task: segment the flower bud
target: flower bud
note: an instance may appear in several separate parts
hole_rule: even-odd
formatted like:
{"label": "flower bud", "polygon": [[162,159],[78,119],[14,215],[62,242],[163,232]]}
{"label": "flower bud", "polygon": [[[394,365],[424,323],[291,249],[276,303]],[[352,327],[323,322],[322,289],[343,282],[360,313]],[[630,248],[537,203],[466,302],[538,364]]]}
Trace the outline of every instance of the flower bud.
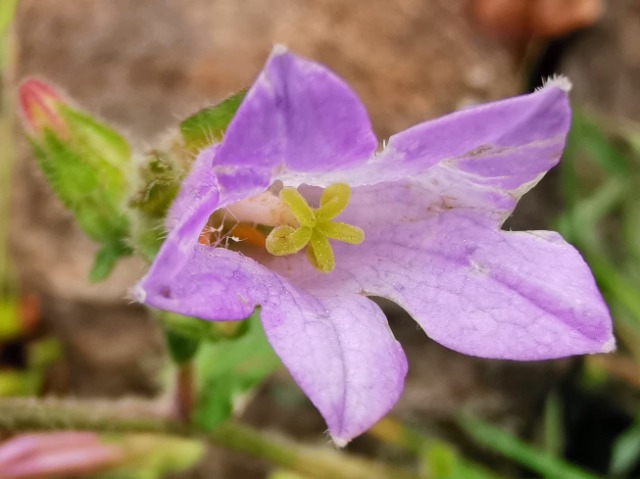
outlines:
{"label": "flower bud", "polygon": [[93,240],[103,245],[90,276],[92,280],[103,280],[119,258],[132,252],[128,244],[129,224],[124,211],[125,200],[129,193],[129,177],[131,166],[131,153],[129,145],[120,134],[65,101],[63,96],[42,80],[28,79],[19,87],[19,105],[31,146],[47,181],[66,207],[73,212],[84,232]]}

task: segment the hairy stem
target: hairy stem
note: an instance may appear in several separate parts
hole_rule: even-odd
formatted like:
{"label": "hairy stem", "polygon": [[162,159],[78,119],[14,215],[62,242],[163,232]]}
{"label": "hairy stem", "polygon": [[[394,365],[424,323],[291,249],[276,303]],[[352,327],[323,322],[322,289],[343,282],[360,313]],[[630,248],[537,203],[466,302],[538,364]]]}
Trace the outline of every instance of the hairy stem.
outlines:
{"label": "hairy stem", "polygon": [[145,411],[144,403],[123,403],[70,401],[65,400],[3,399],[0,403],[0,429],[12,432],[60,430],[89,430],[99,432],[148,432],[200,437],[216,445],[242,452],[288,470],[313,478],[323,479],[329,477],[336,479],[380,479],[392,477],[396,479],[414,479],[425,478],[404,470],[328,449],[303,446],[288,440],[259,431],[232,421],[225,423],[209,433],[202,433],[190,429],[180,422],[168,419],[154,412],[154,404],[149,402]]}
{"label": "hairy stem", "polygon": [[192,362],[187,362],[176,366],[176,380],[175,401],[176,415],[178,420],[186,424],[190,423],[192,410],[195,402],[194,393],[194,366]]}

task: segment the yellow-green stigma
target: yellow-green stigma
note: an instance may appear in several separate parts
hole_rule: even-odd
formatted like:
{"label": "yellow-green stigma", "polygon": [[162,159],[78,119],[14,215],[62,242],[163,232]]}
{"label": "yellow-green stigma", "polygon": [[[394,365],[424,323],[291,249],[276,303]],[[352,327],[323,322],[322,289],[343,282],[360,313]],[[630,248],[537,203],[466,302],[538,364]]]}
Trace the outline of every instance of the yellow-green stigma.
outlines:
{"label": "yellow-green stigma", "polygon": [[322,273],[330,273],[335,267],[335,261],[333,251],[329,239],[336,240],[356,245],[361,243],[364,239],[364,233],[360,228],[345,223],[332,221],[336,217],[344,210],[348,203],[351,191],[348,185],[341,183],[337,183],[326,187],[321,196],[319,208],[315,209],[309,206],[306,200],[295,188],[285,188],[280,193],[280,199],[289,209],[299,224],[297,227],[286,225],[275,227],[266,238],[266,248],[269,253],[278,256],[294,254],[300,251],[307,246],[307,256],[312,265]]}

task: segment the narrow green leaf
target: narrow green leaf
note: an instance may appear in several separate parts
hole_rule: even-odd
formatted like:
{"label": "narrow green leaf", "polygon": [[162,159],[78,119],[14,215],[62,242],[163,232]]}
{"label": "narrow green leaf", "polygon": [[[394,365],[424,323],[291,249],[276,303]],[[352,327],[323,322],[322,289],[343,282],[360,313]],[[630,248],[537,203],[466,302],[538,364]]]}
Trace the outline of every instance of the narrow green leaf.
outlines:
{"label": "narrow green leaf", "polygon": [[[459,454],[455,446],[439,438],[433,437],[390,417],[386,417],[380,421],[369,430],[368,434],[388,444],[402,449],[418,457],[425,477],[431,477],[433,467],[429,465],[433,458],[432,448],[438,450],[447,449],[444,455],[453,456],[453,468],[449,470],[452,479],[498,479],[498,476],[484,467],[467,459]],[[436,462],[443,463],[436,457]],[[436,456],[440,455],[437,451]]]}
{"label": "narrow green leaf", "polygon": [[575,109],[573,116],[573,127],[575,130],[575,137],[583,151],[587,152],[591,160],[595,163],[605,172],[612,175],[624,176],[629,174],[630,166],[627,158],[607,137],[598,124],[581,112]]}
{"label": "narrow green leaf", "polygon": [[602,255],[594,254],[590,254],[588,251],[584,253],[587,261],[599,285],[609,300],[617,302],[632,314],[638,324],[640,324],[640,297],[637,286],[621,273],[618,268]]}
{"label": "narrow green leaf", "polygon": [[247,91],[243,90],[230,96],[215,106],[204,108],[181,122],[180,129],[186,148],[191,151],[196,152],[205,147],[214,143],[221,141],[224,132],[228,126],[244,98]]}
{"label": "narrow green leaf", "polygon": [[597,227],[597,223],[610,214],[623,202],[627,193],[633,185],[628,178],[612,177],[601,186],[587,197],[577,203],[574,212],[575,217],[574,221],[580,225],[580,229],[588,236],[592,236]]}
{"label": "narrow green leaf", "polygon": [[457,422],[469,436],[479,444],[516,462],[550,479],[596,479],[599,477],[566,462],[539,450],[527,444],[520,439],[490,424],[476,418],[462,418]]}
{"label": "narrow green leaf", "polygon": [[576,160],[579,154],[580,142],[580,136],[579,127],[574,123],[570,129],[560,165],[560,188],[566,207],[572,208],[580,197],[579,192],[579,184],[576,172]]}
{"label": "narrow green leaf", "polygon": [[631,470],[640,460],[640,416],[638,416],[632,425],[621,434],[616,440],[613,445],[612,454],[609,470],[610,474],[616,476],[626,476]]}
{"label": "narrow green leaf", "polygon": [[105,280],[110,274],[120,258],[133,254],[132,253],[132,249],[124,243],[119,242],[117,243],[107,244],[98,251],[95,257],[89,276],[90,282],[95,283]]}
{"label": "narrow green leaf", "polygon": [[544,412],[544,449],[549,455],[557,457],[561,456],[564,442],[563,420],[562,401],[559,395],[556,391],[552,391],[547,397]]}
{"label": "narrow green leaf", "polygon": [[[636,194],[632,194],[628,196],[623,208],[623,238],[631,260],[640,268],[640,196]],[[640,175],[638,175],[636,181],[640,181]]]}
{"label": "narrow green leaf", "polygon": [[483,467],[477,465],[465,460],[461,459],[456,465],[455,475],[453,479],[500,479],[501,477],[494,473],[489,471]]}

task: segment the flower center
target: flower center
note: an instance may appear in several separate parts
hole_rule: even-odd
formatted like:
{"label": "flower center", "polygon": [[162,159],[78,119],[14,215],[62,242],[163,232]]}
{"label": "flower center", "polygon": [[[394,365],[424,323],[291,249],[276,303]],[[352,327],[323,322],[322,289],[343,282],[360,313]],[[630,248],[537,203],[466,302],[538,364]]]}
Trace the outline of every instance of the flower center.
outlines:
{"label": "flower center", "polygon": [[347,207],[351,192],[348,184],[336,183],[325,188],[321,195],[319,208],[312,208],[304,197],[294,188],[285,188],[280,191],[279,196],[268,190],[258,195],[240,201],[226,208],[216,211],[209,219],[200,236],[199,241],[203,245],[243,250],[250,255],[251,247],[256,247],[276,256],[282,256],[296,254],[305,248],[308,259],[317,270],[323,273],[330,273],[335,267],[335,259],[329,239],[352,244],[360,244],[364,239],[364,233],[360,228],[341,222],[331,221]]}
{"label": "flower center", "polygon": [[347,207],[351,192],[348,185],[341,183],[337,183],[326,187],[321,196],[319,208],[315,209],[309,206],[305,198],[295,188],[286,188],[282,189],[279,196],[297,222],[297,227],[289,224],[277,226],[270,232],[266,239],[266,248],[269,253],[277,256],[292,255],[307,247],[306,253],[309,260],[316,269],[323,273],[330,273],[335,267],[335,261],[333,251],[329,239],[336,240],[351,244],[360,244],[364,239],[364,233],[360,228],[345,223],[332,221],[336,217]]}

